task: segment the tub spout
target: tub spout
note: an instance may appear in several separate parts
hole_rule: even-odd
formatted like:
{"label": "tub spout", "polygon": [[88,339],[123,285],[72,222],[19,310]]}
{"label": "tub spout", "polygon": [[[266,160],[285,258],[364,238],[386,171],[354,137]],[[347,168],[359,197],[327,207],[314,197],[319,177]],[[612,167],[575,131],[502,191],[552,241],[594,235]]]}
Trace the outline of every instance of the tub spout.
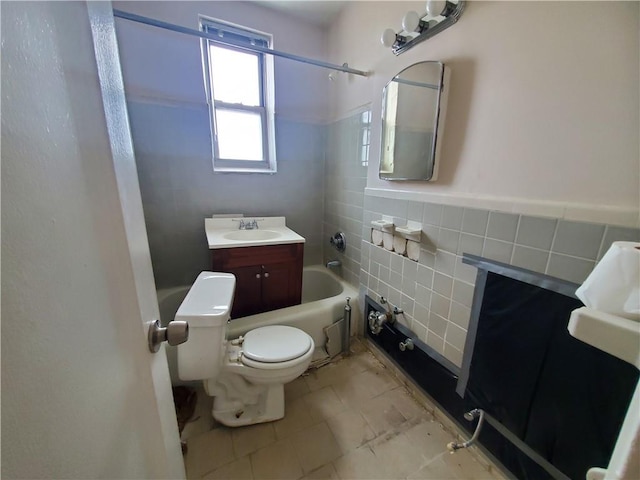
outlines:
{"label": "tub spout", "polygon": [[326,267],[330,269],[332,268],[336,268],[341,266],[341,261],[337,260],[331,260],[326,263]]}

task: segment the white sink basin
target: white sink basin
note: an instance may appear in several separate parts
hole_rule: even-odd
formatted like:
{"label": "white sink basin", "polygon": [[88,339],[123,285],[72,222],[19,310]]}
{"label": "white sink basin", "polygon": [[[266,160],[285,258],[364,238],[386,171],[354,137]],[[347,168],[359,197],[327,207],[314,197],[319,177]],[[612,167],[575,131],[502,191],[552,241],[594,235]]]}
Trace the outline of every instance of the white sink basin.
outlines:
{"label": "white sink basin", "polygon": [[[304,243],[305,239],[286,226],[285,217],[272,217],[252,218],[246,217],[230,218],[223,217],[219,218],[205,218],[205,229],[209,249],[234,248],[241,247],[275,245],[298,243]],[[245,225],[255,223],[259,224],[259,228],[243,229],[238,228],[242,220]]]}
{"label": "white sink basin", "polygon": [[230,240],[247,241],[252,240],[270,240],[275,239],[283,235],[279,232],[273,231],[271,230],[256,229],[252,230],[239,230],[227,233],[223,235],[224,238]]}

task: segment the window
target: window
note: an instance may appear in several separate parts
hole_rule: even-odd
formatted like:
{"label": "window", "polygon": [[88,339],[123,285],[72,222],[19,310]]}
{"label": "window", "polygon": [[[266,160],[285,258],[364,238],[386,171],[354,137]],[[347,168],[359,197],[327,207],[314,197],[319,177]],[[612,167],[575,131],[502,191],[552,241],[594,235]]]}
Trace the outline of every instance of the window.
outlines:
{"label": "window", "polygon": [[360,116],[361,123],[360,136],[360,164],[364,167],[368,166],[369,160],[370,145],[371,127],[371,109],[362,112]]}
{"label": "window", "polygon": [[[214,172],[251,172],[276,173],[274,112],[273,58],[269,55],[220,44],[203,39],[203,62],[207,95],[210,113]],[[272,39],[270,35],[218,20],[200,17],[201,30],[236,43],[270,48]]]}

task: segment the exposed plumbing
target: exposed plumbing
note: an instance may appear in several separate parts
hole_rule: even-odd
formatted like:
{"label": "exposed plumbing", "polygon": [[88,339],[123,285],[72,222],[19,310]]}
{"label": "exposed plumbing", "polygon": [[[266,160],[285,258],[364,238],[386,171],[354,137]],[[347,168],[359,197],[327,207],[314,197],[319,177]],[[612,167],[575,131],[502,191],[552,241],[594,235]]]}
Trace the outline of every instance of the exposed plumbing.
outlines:
{"label": "exposed plumbing", "polygon": [[473,443],[475,443],[480,433],[483,424],[485,412],[481,409],[474,409],[464,414],[464,418],[469,421],[473,421],[474,419],[479,417],[479,420],[476,426],[476,428],[472,436],[468,441],[461,443],[451,442],[447,445],[447,449],[452,453],[459,449],[469,448]]}
{"label": "exposed plumbing", "polygon": [[385,323],[395,323],[397,315],[404,313],[402,309],[393,306],[388,302],[386,298],[381,296],[380,299],[380,304],[386,309],[385,313],[372,310],[367,317],[370,331],[375,335],[378,335],[382,330]]}
{"label": "exposed plumbing", "polygon": [[386,313],[379,312],[372,310],[368,316],[368,322],[369,328],[372,334],[377,335],[381,332],[384,325],[386,323],[390,320]]}
{"label": "exposed plumbing", "polygon": [[412,339],[410,338],[406,338],[405,341],[399,343],[399,349],[404,352],[405,351],[409,350],[410,351],[414,349],[414,343]]}
{"label": "exposed plumbing", "polygon": [[351,321],[351,315],[352,309],[350,303],[351,298],[346,296],[346,304],[344,308],[343,325],[343,338],[342,336],[343,344],[343,354],[346,356],[350,355],[350,343]]}
{"label": "exposed plumbing", "polygon": [[326,267],[330,269],[333,268],[337,268],[341,266],[341,261],[339,260],[331,260],[326,263]]}

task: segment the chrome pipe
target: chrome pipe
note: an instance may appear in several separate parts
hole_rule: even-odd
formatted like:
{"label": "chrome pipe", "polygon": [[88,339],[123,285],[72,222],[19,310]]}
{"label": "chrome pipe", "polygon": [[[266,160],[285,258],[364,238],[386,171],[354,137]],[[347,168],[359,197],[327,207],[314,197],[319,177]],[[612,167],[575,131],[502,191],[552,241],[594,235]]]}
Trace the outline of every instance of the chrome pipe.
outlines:
{"label": "chrome pipe", "polygon": [[346,297],[346,304],[344,308],[343,327],[344,327],[343,334],[343,351],[345,356],[350,355],[350,342],[351,320],[351,315],[352,309],[350,305],[351,297]]}
{"label": "chrome pipe", "polygon": [[369,72],[359,70],[348,67],[347,64],[341,65],[337,65],[284,52],[254,45],[248,45],[230,40],[221,38],[216,35],[154,19],[116,9],[113,9],[113,15],[116,17],[184,34],[209,40],[215,43],[231,46],[242,49],[271,55],[316,66],[353,74],[361,76],[368,76]]}
{"label": "chrome pipe", "polygon": [[517,436],[489,414],[481,409],[475,409],[463,414],[466,420],[471,421],[475,418],[480,417],[478,424],[471,439],[461,444],[454,442],[447,443],[447,448],[453,453],[457,450],[463,448],[467,448],[477,441],[484,420],[500,434],[531,460],[536,463],[547,472],[556,480],[572,480],[562,472],[545,458],[533,449]]}
{"label": "chrome pipe", "polygon": [[459,449],[464,449],[469,447],[476,442],[481,430],[483,425],[485,412],[481,409],[474,409],[464,414],[464,418],[469,421],[471,421],[476,418],[480,418],[472,436],[469,440],[462,443],[453,442],[447,443],[447,448],[453,453]]}

